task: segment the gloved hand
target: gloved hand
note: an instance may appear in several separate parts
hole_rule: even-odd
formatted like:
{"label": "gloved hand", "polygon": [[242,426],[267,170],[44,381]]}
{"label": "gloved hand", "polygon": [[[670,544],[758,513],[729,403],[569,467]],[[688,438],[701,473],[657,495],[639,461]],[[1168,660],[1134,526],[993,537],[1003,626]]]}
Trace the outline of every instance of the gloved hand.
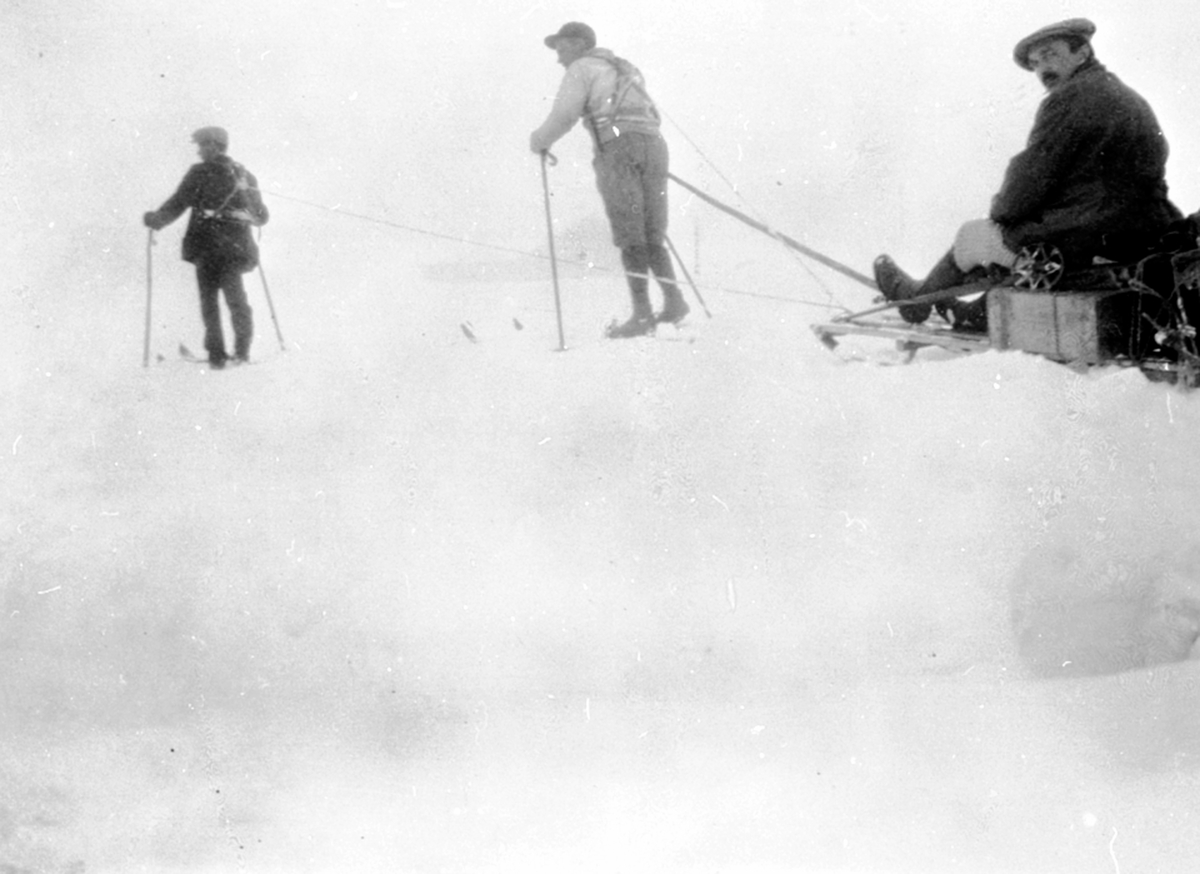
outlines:
{"label": "gloved hand", "polygon": [[147,211],[143,217],[143,222],[145,226],[153,230],[159,230],[164,226],[157,211]]}
{"label": "gloved hand", "polygon": [[1193,250],[1200,246],[1200,213],[1184,218],[1171,223],[1161,239],[1157,248],[1162,251],[1171,252],[1180,252]]}

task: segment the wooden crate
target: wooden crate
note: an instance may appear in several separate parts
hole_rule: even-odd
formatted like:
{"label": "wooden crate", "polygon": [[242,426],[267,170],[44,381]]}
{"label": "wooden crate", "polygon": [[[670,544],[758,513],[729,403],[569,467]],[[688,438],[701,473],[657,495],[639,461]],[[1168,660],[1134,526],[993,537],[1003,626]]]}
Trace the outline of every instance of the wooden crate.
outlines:
{"label": "wooden crate", "polygon": [[1051,292],[1022,290],[1015,288],[994,288],[988,294],[989,341],[992,348],[1003,350],[1020,350],[1041,355],[1055,361],[1099,364],[1130,354],[1140,342],[1146,327],[1140,313],[1139,294],[1126,289]]}

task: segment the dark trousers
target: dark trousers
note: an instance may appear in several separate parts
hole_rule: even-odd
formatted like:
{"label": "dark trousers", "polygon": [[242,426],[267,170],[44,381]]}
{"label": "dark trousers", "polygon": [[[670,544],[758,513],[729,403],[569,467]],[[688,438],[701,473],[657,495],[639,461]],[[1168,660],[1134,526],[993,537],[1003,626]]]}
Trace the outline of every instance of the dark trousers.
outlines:
{"label": "dark trousers", "polygon": [[605,144],[596,154],[593,161],[598,187],[603,200],[612,230],[614,244],[620,249],[636,246],[661,246],[665,239],[668,223],[668,203],[667,192],[669,157],[666,142],[660,136],[629,132]]}
{"label": "dark trousers", "polygon": [[248,360],[250,347],[253,336],[253,321],[252,310],[248,303],[240,272],[219,259],[209,259],[197,263],[196,268],[200,299],[201,313],[205,328],[204,345],[210,361],[223,361],[229,356],[226,352],[219,307],[219,292],[223,290],[235,336],[234,357]]}

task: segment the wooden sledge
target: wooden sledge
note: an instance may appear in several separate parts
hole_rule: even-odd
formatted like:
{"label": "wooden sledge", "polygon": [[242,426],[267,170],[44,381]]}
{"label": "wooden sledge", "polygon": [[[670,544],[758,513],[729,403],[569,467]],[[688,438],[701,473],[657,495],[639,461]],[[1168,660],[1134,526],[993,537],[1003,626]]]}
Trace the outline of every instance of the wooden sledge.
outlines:
{"label": "wooden sledge", "polygon": [[[870,315],[854,314],[811,326],[821,343],[834,350],[842,337],[853,335],[890,339],[911,360],[920,349],[934,346],[958,354],[973,354],[993,349],[999,351],[1018,351],[1038,355],[1055,362],[1078,367],[1107,366],[1138,367],[1149,379],[1196,386],[1199,361],[1182,350],[1181,342],[1194,338],[1194,333],[1166,327],[1166,301],[1149,290],[1135,287],[1050,291],[996,285],[987,292],[988,327],[986,333],[958,332],[934,315],[925,323],[906,324],[890,307],[866,311]],[[957,294],[978,293],[978,288],[947,290],[939,299]]]}

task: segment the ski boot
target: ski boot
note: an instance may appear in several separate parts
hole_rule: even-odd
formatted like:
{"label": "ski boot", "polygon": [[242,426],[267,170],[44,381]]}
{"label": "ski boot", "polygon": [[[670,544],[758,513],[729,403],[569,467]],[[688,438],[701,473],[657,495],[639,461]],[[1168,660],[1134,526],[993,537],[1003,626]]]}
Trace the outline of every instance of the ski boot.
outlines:
{"label": "ski boot", "polygon": [[677,286],[673,284],[666,284],[664,288],[664,303],[662,311],[654,315],[655,324],[669,323],[678,325],[690,313],[690,307],[684,299]]}
{"label": "ski boot", "polygon": [[656,324],[646,288],[646,283],[643,278],[635,277],[630,279],[632,314],[626,322],[619,324],[614,321],[607,326],[605,332],[609,339],[621,339],[642,336],[654,333]]}
{"label": "ski boot", "polygon": [[939,312],[952,326],[957,331],[972,333],[986,333],[988,329],[987,312],[987,299],[986,294],[972,301],[953,300],[939,306]]}
{"label": "ski boot", "polygon": [[615,320],[606,327],[605,332],[606,336],[611,339],[623,339],[654,334],[656,323],[653,315],[642,315],[634,314],[626,322],[618,324]]}
{"label": "ski boot", "polygon": [[[921,294],[921,286],[906,273],[887,255],[880,255],[874,262],[873,267],[877,286],[885,299],[892,302],[906,300]],[[898,306],[899,313],[904,320],[913,324],[918,324],[928,320],[933,308],[928,304]]]}

